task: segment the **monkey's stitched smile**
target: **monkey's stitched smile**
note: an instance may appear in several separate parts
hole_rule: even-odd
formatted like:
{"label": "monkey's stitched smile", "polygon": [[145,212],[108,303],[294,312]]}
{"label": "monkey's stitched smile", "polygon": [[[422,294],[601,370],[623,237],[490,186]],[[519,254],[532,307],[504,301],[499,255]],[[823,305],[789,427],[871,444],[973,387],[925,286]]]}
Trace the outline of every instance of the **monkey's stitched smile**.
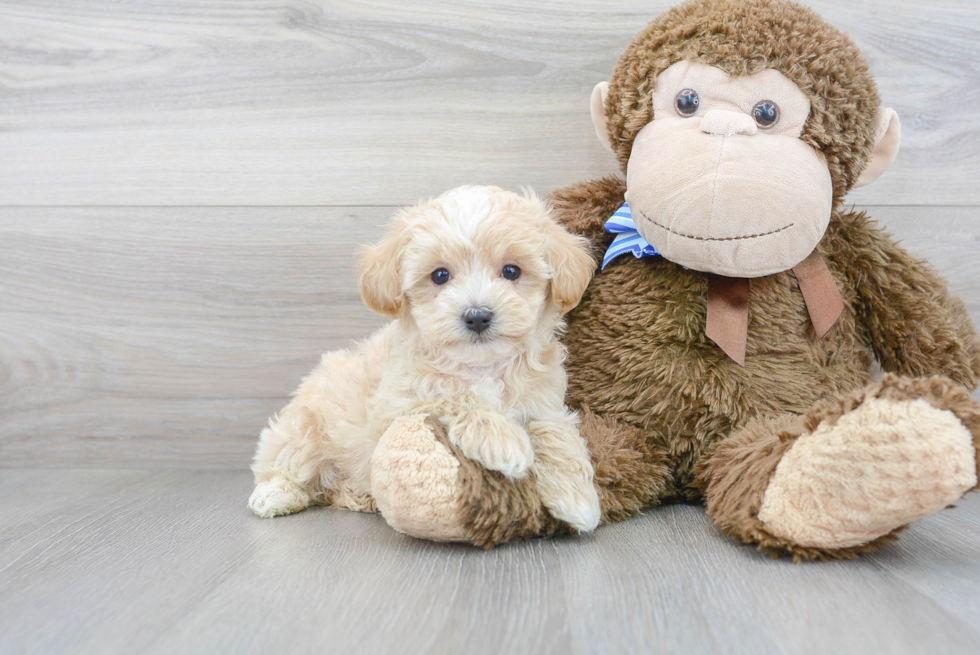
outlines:
{"label": "monkey's stitched smile", "polygon": [[779,228],[766,232],[752,235],[721,237],[704,237],[686,234],[672,229],[652,219],[640,209],[640,214],[649,222],[655,226],[660,228],[671,234],[682,237],[695,240],[712,242],[715,241],[730,241],[754,239],[772,235],[786,230],[792,228],[795,224],[791,223]]}

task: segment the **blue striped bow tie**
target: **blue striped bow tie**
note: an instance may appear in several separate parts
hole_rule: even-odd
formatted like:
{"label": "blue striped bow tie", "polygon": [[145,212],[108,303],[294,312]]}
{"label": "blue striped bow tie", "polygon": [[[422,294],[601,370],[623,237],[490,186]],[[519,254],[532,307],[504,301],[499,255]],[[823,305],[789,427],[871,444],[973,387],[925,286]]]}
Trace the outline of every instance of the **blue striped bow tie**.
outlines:
{"label": "blue striped bow tie", "polygon": [[639,234],[632,216],[632,212],[628,203],[624,203],[604,225],[605,231],[617,235],[605,253],[601,268],[604,269],[612,260],[621,255],[630,252],[637,258],[656,256],[660,255],[657,250]]}

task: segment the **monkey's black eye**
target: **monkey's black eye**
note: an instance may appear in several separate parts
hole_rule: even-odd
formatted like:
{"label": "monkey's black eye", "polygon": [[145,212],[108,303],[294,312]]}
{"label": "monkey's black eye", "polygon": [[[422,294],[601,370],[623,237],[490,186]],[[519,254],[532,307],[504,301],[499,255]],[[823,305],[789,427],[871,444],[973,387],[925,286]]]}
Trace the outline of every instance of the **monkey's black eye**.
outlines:
{"label": "monkey's black eye", "polygon": [[694,116],[698,111],[700,107],[700,98],[697,92],[692,89],[684,89],[676,96],[675,105],[676,110],[681,116],[688,117]]}
{"label": "monkey's black eye", "polygon": [[759,126],[763,128],[767,128],[772,126],[778,121],[779,115],[778,106],[771,101],[761,101],[754,106],[752,113],[754,119]]}
{"label": "monkey's black eye", "polygon": [[521,270],[518,266],[507,264],[502,269],[501,274],[505,279],[510,280],[517,280],[521,275]]}
{"label": "monkey's black eye", "polygon": [[431,273],[430,277],[434,284],[438,285],[442,285],[446,283],[451,279],[451,275],[449,271],[445,268],[439,268]]}

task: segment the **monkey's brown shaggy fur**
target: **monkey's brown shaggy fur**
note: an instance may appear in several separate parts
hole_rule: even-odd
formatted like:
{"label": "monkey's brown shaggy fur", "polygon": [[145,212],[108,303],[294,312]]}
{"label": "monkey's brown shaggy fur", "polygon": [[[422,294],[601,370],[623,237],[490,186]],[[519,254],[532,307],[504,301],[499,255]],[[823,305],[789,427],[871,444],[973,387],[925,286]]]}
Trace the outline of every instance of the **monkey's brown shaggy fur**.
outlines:
{"label": "monkey's brown shaggy fur", "polygon": [[[861,212],[840,211],[840,202],[864,168],[873,147],[879,98],[867,65],[852,41],[809,9],[779,0],[695,0],[675,7],[651,23],[626,50],[611,79],[606,105],[609,134],[624,172],[636,133],[653,118],[650,100],[659,73],[678,60],[693,59],[741,76],[773,67],[798,84],[812,101],[811,115],[800,138],[826,155],[833,183],[835,207],[828,230],[818,246],[843,296],[846,308],[832,330],[822,340],[816,337],[794,274],[786,272],[751,280],[746,366],[739,366],[705,336],[707,275],[658,258],[620,257],[594,278],[581,303],[568,317],[569,404],[583,412],[582,433],[591,448],[605,521],[621,520],[668,499],[705,500],[715,522],[732,537],[804,559],[850,557],[894,539],[896,531],[861,546],[837,549],[804,547],[771,535],[756,515],[777,464],[801,434],[872,397],[926,398],[933,406],[953,411],[980,442],[980,414],[962,386],[974,390],[980,377],[980,340],[962,302],[948,294],[945,283],[930,266],[908,254]],[[482,546],[560,529],[542,518],[526,485],[511,485],[489,473],[468,469],[471,538]],[[552,197],[557,216],[570,230],[592,239],[598,259],[612,240],[602,225],[624,201],[625,184],[618,178],[608,178],[559,189]],[[892,377],[867,390],[874,358],[887,370],[903,376],[946,375],[926,382]],[[476,472],[483,476],[483,485],[472,481]]]}

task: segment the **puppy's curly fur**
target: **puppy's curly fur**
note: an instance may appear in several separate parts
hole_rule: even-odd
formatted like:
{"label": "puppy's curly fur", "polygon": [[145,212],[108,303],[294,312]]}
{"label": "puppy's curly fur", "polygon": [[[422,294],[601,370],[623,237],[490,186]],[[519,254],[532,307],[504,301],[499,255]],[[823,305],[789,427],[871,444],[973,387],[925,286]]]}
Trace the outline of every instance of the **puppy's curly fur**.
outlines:
{"label": "puppy's curly fur", "polygon": [[[563,326],[562,315],[577,304],[596,266],[584,238],[569,234],[552,220],[547,206],[529,192],[522,196],[491,187],[463,187],[399,213],[382,242],[362,252],[358,279],[363,299],[372,310],[395,320],[352,349],[328,352],[295,393],[294,398],[261,434],[252,469],[257,483],[248,505],[261,517],[289,514],[317,502],[369,512],[377,509],[371,494],[370,456],[387,428],[399,417],[427,412],[448,426],[448,438],[467,457],[514,480],[531,473],[545,505],[552,514],[582,532],[595,528],[600,512],[589,454],[577,430],[578,417],[565,407],[565,350],[557,338]],[[468,309],[492,313],[488,327],[480,332],[465,324]]]}

